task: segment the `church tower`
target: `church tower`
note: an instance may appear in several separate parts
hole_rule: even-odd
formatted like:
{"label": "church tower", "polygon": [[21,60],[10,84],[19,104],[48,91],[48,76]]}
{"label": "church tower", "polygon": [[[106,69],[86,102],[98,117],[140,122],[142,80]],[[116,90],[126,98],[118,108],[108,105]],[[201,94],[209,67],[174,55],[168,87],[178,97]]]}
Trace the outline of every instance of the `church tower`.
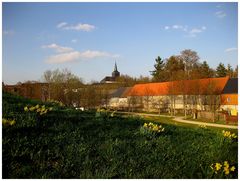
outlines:
{"label": "church tower", "polygon": [[118,72],[117,67],[117,65],[115,61],[114,71],[112,73],[112,77],[115,78],[119,77],[120,76],[120,72]]}

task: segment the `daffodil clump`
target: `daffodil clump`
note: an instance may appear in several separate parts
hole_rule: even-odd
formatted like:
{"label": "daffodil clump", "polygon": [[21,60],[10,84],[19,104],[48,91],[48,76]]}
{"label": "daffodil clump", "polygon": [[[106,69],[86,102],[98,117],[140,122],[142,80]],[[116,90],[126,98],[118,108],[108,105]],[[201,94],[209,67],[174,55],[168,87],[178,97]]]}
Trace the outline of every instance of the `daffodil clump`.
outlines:
{"label": "daffodil clump", "polygon": [[48,108],[45,107],[45,105],[41,105],[43,106],[37,104],[36,106],[30,106],[32,107],[25,106],[24,109],[25,112],[35,112],[40,114],[41,115],[45,114],[50,111],[52,111],[53,108],[52,107]]}
{"label": "daffodil clump", "polygon": [[53,103],[57,104],[62,107],[65,106],[61,101],[54,100],[52,99],[48,99],[47,102]]}
{"label": "daffodil clump", "polygon": [[204,129],[208,127],[205,125],[199,125],[199,127]]}
{"label": "daffodil clump", "polygon": [[227,131],[223,130],[222,133],[224,137],[228,138],[233,139],[237,138],[237,135],[234,133],[229,132],[231,131]]}
{"label": "daffodil clump", "polygon": [[118,111],[113,111],[110,116],[113,117],[116,115],[114,114]]}
{"label": "daffodil clump", "polygon": [[140,129],[140,133],[143,135],[148,136],[146,137],[152,138],[159,134],[159,133],[164,132],[165,129],[161,126],[163,125],[159,125],[149,122],[151,123],[144,123],[144,124]]}
{"label": "daffodil clump", "polygon": [[102,108],[98,108],[96,112],[96,113],[95,117],[100,118],[104,118],[108,116],[108,112],[110,111],[107,110]]}
{"label": "daffodil clump", "polygon": [[7,119],[3,118],[2,120],[2,124],[5,126],[12,126],[17,123],[16,122],[13,118],[13,120],[9,119]]}
{"label": "daffodil clump", "polygon": [[155,132],[159,133],[164,131],[164,127],[163,129],[162,125],[158,125],[150,122],[151,123],[144,123],[143,127],[146,129],[148,129],[154,132]]}
{"label": "daffodil clump", "polygon": [[223,164],[219,163],[212,164],[211,166],[210,166],[212,170],[213,170],[215,174],[224,173],[225,175],[229,175],[229,174],[234,172],[236,170],[235,166],[230,166],[228,162],[229,161],[224,161]]}

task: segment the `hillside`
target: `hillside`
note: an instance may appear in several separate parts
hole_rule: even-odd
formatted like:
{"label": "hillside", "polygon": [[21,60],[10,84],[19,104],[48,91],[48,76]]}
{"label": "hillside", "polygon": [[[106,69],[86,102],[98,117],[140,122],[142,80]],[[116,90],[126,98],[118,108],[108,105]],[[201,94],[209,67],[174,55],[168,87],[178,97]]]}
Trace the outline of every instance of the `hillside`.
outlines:
{"label": "hillside", "polygon": [[[43,103],[38,101],[26,99],[3,92],[2,158],[3,178],[105,178],[186,178],[237,178],[238,159],[237,149],[238,143],[238,139],[222,133],[222,130],[213,130],[199,127],[195,128],[179,127],[174,125],[162,124],[164,131],[157,133],[146,130],[143,124],[150,122],[138,117],[121,117],[111,112],[101,111],[78,111],[62,106],[56,102]],[[171,118],[162,118],[167,120]]]}

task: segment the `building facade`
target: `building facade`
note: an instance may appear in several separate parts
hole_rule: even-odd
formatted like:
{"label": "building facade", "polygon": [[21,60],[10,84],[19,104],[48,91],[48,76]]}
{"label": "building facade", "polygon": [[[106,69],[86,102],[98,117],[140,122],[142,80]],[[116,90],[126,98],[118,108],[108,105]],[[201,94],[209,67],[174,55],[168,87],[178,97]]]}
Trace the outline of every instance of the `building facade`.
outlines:
{"label": "building facade", "polygon": [[115,61],[114,69],[112,73],[112,76],[107,76],[103,79],[99,82],[101,83],[115,83],[117,78],[120,76],[120,72],[118,71],[116,62]]}

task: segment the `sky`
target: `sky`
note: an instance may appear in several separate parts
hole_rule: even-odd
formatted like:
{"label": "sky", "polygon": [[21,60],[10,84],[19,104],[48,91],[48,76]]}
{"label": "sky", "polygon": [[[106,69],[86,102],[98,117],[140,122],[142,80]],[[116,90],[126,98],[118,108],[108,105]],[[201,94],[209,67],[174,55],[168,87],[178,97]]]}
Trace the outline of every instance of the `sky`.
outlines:
{"label": "sky", "polygon": [[76,75],[83,79],[85,83],[93,81],[99,81],[105,77],[111,75],[116,61],[118,69],[121,74],[137,77],[141,75],[146,76],[151,76],[150,71],[154,69],[155,58],[159,56],[164,59],[174,55],[179,55],[182,50],[189,49],[196,51],[200,58],[200,62],[207,61],[211,68],[216,68],[220,61],[226,65],[229,63],[233,68],[238,64],[237,23],[238,10],[236,2],[216,2],[212,3],[208,2],[178,2],[132,3],[128,2],[116,3],[107,2],[105,3],[83,2],[67,3],[23,3],[5,2],[2,6],[3,10],[2,17],[2,51],[3,55],[2,60],[2,78],[5,84],[15,84],[29,80],[42,81],[43,73],[47,70],[63,69],[66,68]]}

